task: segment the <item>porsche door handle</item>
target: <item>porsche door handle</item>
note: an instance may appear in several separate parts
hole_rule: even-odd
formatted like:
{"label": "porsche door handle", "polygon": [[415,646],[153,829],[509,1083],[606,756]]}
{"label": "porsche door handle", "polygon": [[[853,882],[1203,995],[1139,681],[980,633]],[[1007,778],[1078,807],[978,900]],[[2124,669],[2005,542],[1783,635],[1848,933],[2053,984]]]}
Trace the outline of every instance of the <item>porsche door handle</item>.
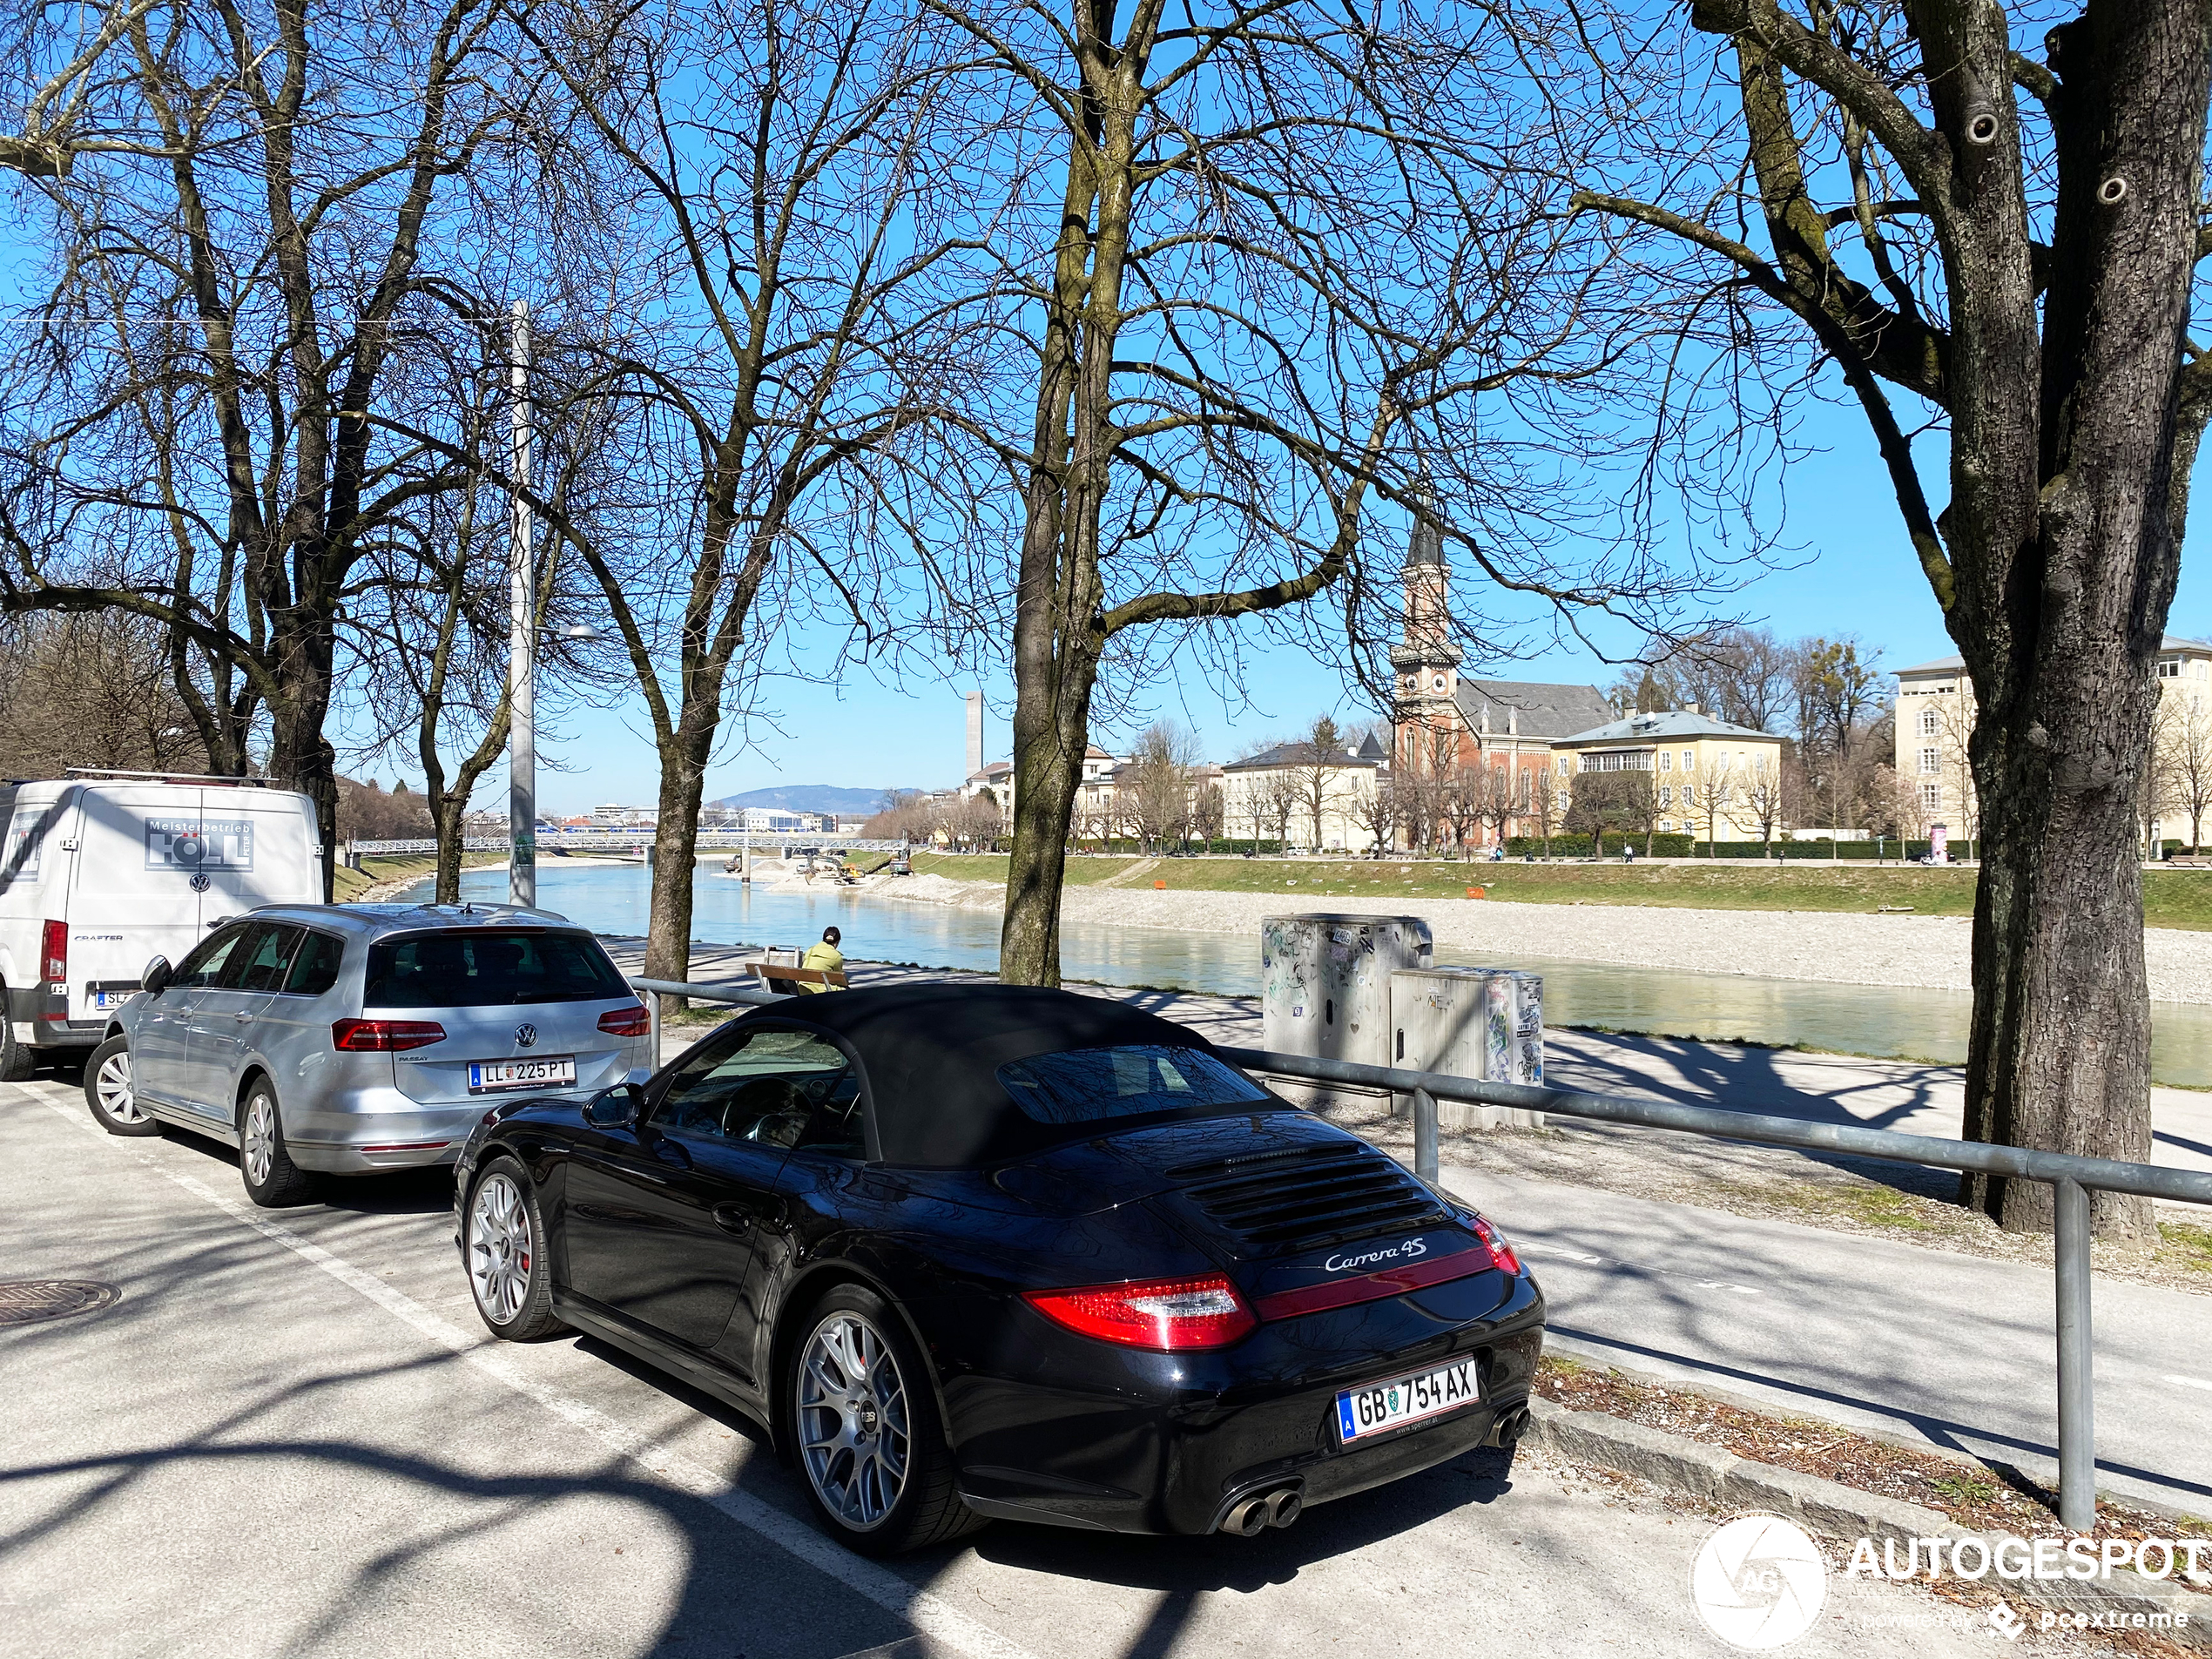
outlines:
{"label": "porsche door handle", "polygon": [[725,1202],[715,1206],[711,1213],[717,1225],[732,1233],[742,1233],[760,1222],[775,1223],[780,1219],[783,1207],[780,1199],[768,1197],[747,1203]]}

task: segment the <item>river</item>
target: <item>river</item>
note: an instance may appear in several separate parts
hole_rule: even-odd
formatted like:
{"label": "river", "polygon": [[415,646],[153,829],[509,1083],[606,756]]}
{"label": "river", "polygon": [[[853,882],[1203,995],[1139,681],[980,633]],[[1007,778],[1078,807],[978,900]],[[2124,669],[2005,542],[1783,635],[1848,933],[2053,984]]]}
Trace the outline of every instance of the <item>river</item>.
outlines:
{"label": "river", "polygon": [[[1486,961],[1543,973],[1547,1017],[1551,1023],[1707,1039],[1734,1039],[1837,1052],[1963,1063],[1971,1006],[1967,993],[1691,973],[1524,956],[1506,961],[1440,948],[1438,962],[1464,966]],[[758,891],[702,862],[695,891],[693,937],[713,943],[806,945],[833,922],[841,929],[843,951],[852,960],[995,972],[1000,920],[995,912],[865,896],[850,891]],[[1069,980],[1256,995],[1260,981],[1258,938],[1065,921],[1062,928],[1062,971]],[[539,902],[600,933],[638,936],[647,929],[648,883],[642,866],[578,866],[548,859],[539,867]],[[2157,1082],[2212,1089],[2212,1007],[2154,1004],[2153,1072]],[[498,901],[506,894],[503,868],[464,872],[463,898]],[[428,899],[427,881],[404,896]]]}

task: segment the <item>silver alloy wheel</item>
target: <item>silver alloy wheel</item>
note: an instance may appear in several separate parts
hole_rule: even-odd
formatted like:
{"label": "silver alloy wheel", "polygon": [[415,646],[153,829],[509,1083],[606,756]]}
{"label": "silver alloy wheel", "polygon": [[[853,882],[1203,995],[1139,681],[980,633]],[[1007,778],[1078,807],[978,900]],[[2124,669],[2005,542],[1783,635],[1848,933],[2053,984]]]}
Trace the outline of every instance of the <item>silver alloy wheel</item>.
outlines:
{"label": "silver alloy wheel", "polygon": [[868,1531],[881,1524],[898,1501],[907,1479],[911,1453],[908,1394],[894,1356],[880,1332],[862,1315],[840,1309],[819,1324],[801,1355],[797,1381],[798,1435],[804,1467],[815,1492],[832,1514],[853,1531]]}
{"label": "silver alloy wheel", "polygon": [[136,1105],[129,1051],[125,1048],[108,1056],[98,1068],[95,1078],[95,1091],[102,1109],[117,1123],[133,1125],[147,1121],[147,1114]]}
{"label": "silver alloy wheel", "polygon": [[277,1130],[275,1104],[267,1094],[256,1094],[249,1103],[241,1144],[241,1153],[246,1177],[254,1187],[263,1187],[268,1181],[275,1153]]}
{"label": "silver alloy wheel", "polygon": [[480,1184],[472,1206],[469,1232],[469,1268],[473,1292],[481,1311],[494,1323],[502,1325],[514,1323],[528,1299],[534,1252],[529,1210],[516,1183],[503,1172],[495,1172]]}

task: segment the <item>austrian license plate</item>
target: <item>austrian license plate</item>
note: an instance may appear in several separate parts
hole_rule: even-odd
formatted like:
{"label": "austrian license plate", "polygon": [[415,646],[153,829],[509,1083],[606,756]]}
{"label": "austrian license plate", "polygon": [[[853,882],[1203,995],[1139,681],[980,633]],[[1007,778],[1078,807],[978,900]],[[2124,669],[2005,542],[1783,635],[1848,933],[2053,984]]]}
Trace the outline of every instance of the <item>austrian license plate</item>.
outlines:
{"label": "austrian license plate", "polygon": [[469,1062],[469,1089],[471,1093],[490,1092],[538,1088],[572,1086],[577,1079],[574,1056],[556,1056]]}
{"label": "austrian license plate", "polygon": [[1479,1399],[1474,1359],[1471,1357],[1430,1371],[1342,1392],[1336,1397],[1340,1439],[1345,1445],[1474,1403]]}
{"label": "austrian license plate", "polygon": [[95,1009],[108,1009],[121,1007],[135,992],[111,990],[99,990],[92,994],[92,1005]]}

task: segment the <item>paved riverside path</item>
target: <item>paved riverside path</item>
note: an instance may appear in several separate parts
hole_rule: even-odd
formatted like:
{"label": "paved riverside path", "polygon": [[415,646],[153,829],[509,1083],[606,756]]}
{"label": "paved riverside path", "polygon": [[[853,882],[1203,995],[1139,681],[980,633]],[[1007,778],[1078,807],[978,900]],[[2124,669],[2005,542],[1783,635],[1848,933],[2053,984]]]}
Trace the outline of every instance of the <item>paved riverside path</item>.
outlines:
{"label": "paved riverside path", "polygon": [[[1448,1139],[1442,1150],[1446,1184],[1476,1201],[1524,1245],[1550,1300],[1554,1343],[1635,1368],[1703,1383],[1774,1407],[1923,1438],[2055,1478],[2055,1313],[2048,1268],[1944,1251],[1878,1238],[1514,1177],[1453,1163]],[[1561,1086],[1940,1136],[1959,1133],[1961,1085],[1954,1068],[1558,1029],[1548,1034],[1548,1073]],[[2105,1486],[2212,1516],[2212,1297],[2100,1278],[2093,1289],[2099,1480]],[[1077,985],[1069,988],[1125,998],[1229,1043],[1258,1047],[1261,1023],[1257,1000]],[[2206,1095],[2155,1090],[2155,1161],[2185,1167],[2212,1168]],[[1697,1138],[1554,1117],[1550,1126],[1570,1134],[1696,1145]],[[945,979],[944,973],[858,964],[854,986]],[[729,967],[701,948],[693,978],[711,981]]]}
{"label": "paved riverside path", "polygon": [[[451,1239],[450,1181],[442,1172],[327,1183],[318,1203],[278,1212],[253,1209],[226,1150],[184,1133],[128,1141],[98,1132],[72,1077],[51,1073],[0,1090],[0,1273],[105,1280],[122,1293],[104,1312],[0,1330],[0,1654],[12,1659],[210,1655],[227,1659],[623,1656],[745,1659],[1484,1659],[1501,1649],[1568,1655],[1721,1655],[1689,1602],[1689,1564],[1712,1523],[1534,1457],[1487,1452],[1312,1511],[1258,1540],[1122,1538],[1000,1523],[959,1543],[877,1566],[827,1543],[812,1527],[792,1476],[745,1420],[663,1373],[573,1334],[526,1345],[493,1341],[474,1316]],[[1917,1659],[1966,1659],[1992,1650],[1982,1616],[1903,1585],[1830,1575],[1822,1618],[1791,1656],[1842,1659],[1911,1644]],[[2007,1650],[2041,1656],[2100,1651],[2074,1635],[2030,1634]]]}

